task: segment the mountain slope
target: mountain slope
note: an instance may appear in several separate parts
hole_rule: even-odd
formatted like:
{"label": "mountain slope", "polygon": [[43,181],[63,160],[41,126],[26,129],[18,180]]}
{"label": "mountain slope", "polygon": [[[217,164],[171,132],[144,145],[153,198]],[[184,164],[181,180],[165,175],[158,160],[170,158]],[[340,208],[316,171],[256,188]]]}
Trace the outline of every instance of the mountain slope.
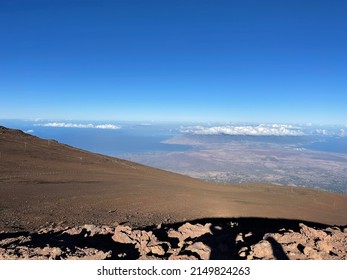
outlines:
{"label": "mountain slope", "polygon": [[260,184],[238,185],[221,185],[209,183],[115,158],[92,153],[61,144],[55,141],[41,139],[16,130],[0,127],[0,230],[29,230],[53,223],[59,223],[71,226],[88,223],[101,224],[127,223],[133,226],[142,226],[165,222],[175,222],[210,217],[255,217],[296,219],[323,223],[333,225],[347,225],[347,196],[338,194],[299,188],[282,187]]}

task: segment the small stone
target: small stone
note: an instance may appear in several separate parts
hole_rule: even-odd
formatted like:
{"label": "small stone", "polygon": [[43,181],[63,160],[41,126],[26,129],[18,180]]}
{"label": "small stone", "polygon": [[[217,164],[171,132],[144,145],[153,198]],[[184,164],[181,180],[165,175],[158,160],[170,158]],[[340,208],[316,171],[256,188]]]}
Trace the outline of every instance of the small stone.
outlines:
{"label": "small stone", "polygon": [[130,237],[132,234],[132,229],[128,226],[127,226],[120,225],[115,228],[114,234],[112,237],[112,239],[116,242],[126,244],[134,244],[137,242],[130,238]]}
{"label": "small stone", "polygon": [[102,226],[101,231],[99,233],[103,235],[109,234],[113,234],[114,232],[114,231],[111,227],[107,226]]}
{"label": "small stone", "polygon": [[126,257],[126,253],[121,253],[117,255],[119,258],[123,258]]}
{"label": "small stone", "polygon": [[71,235],[77,235],[81,234],[82,230],[82,228],[69,228],[71,229],[67,229],[62,233],[65,233]]}
{"label": "small stone", "polygon": [[186,250],[194,252],[198,254],[202,260],[207,260],[210,258],[211,252],[211,248],[203,243],[201,242],[197,242],[193,244],[189,246],[188,246]]}
{"label": "small stone", "polygon": [[161,258],[155,257],[157,256],[149,255],[141,255],[138,260],[161,260]]}
{"label": "small stone", "polygon": [[90,236],[93,236],[97,234],[101,231],[101,228],[97,226],[89,224],[84,225],[83,227],[86,231],[90,232]]}
{"label": "small stone", "polygon": [[151,251],[152,254],[159,255],[161,256],[165,254],[165,252],[162,246],[158,245],[152,247],[150,247]]}
{"label": "small stone", "polygon": [[53,259],[55,259],[61,255],[62,254],[62,250],[60,248],[56,247],[54,247],[51,252],[51,255]]}
{"label": "small stone", "polygon": [[238,252],[239,256],[244,258],[245,257],[246,257],[248,249],[247,247],[242,247]]}
{"label": "small stone", "polygon": [[167,259],[170,260],[199,260],[196,257],[191,255],[192,256],[182,255],[172,255]]}
{"label": "small stone", "polygon": [[262,259],[271,260],[275,259],[273,255],[272,247],[270,243],[268,241],[264,240],[261,241],[255,245],[252,246],[250,255],[247,256],[247,259]]}
{"label": "small stone", "polygon": [[237,227],[238,225],[238,223],[236,222],[230,222],[229,224],[231,228]]}
{"label": "small stone", "polygon": [[120,232],[116,231],[112,237],[112,239],[116,242],[126,244],[132,244],[137,243],[129,237],[126,233],[122,232]]}
{"label": "small stone", "polygon": [[244,242],[243,238],[242,233],[240,233],[236,236],[235,241],[238,242]]}
{"label": "small stone", "polygon": [[[62,250],[60,248],[56,247],[51,247],[47,246],[42,249],[38,248],[34,249],[33,254],[34,257],[39,255],[44,256],[51,259],[56,259],[62,254]],[[24,253],[23,250],[22,253]]]}
{"label": "small stone", "polygon": [[241,252],[245,252],[249,249],[246,247],[242,247],[239,251],[238,253],[240,254]]}
{"label": "small stone", "polygon": [[224,229],[220,226],[214,226],[214,229],[220,231]]}
{"label": "small stone", "polygon": [[49,256],[51,251],[51,248],[47,246],[42,249],[37,248],[37,249],[34,250],[34,254],[42,255],[47,256]]}

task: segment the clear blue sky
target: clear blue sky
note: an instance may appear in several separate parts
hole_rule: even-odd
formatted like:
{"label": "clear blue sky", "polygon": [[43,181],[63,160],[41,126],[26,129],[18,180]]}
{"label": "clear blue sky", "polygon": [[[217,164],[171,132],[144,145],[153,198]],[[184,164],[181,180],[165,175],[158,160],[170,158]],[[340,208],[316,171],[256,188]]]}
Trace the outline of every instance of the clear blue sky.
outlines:
{"label": "clear blue sky", "polygon": [[232,0],[145,0],[134,1],[130,0],[0,0],[0,118],[32,118],[94,120],[233,121],[347,123],[347,0],[290,0],[286,1]]}

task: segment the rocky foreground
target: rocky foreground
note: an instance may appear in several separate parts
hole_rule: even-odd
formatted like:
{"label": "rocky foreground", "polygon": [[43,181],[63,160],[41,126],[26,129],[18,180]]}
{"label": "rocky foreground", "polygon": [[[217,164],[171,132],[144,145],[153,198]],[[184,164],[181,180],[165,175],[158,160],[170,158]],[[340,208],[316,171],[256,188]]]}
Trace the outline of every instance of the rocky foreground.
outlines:
{"label": "rocky foreground", "polygon": [[234,259],[265,259],[269,260],[278,259],[338,259],[347,260],[347,227],[331,227],[319,224],[303,223],[299,221],[270,219],[248,218],[238,219],[208,219],[168,225],[161,224],[147,228],[133,229],[129,225],[104,226],[86,225],[79,227],[64,227],[60,225],[52,225],[35,232],[0,232],[0,259],[37,259],[42,260],[49,259],[58,260],[65,259],[69,260],[78,259],[91,260],[118,259],[160,259],[179,260]]}

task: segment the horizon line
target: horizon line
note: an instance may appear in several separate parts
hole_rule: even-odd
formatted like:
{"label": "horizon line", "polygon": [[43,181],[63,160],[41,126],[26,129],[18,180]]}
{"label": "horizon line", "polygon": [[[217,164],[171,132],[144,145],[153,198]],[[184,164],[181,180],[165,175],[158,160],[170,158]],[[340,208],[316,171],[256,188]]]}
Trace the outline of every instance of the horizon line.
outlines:
{"label": "horizon line", "polygon": [[285,121],[245,121],[239,120],[235,121],[231,120],[178,120],[145,120],[137,119],[139,120],[123,119],[83,119],[75,118],[77,119],[61,118],[0,118],[0,121],[13,121],[36,122],[43,122],[47,121],[52,122],[58,122],[56,121],[65,122],[67,121],[72,122],[81,122],[85,123],[90,122],[110,122],[114,123],[118,122],[135,123],[159,123],[166,124],[164,123],[173,124],[181,124],[185,123],[196,124],[248,124],[252,125],[259,124],[289,124],[293,125],[316,126],[340,126],[347,127],[347,123],[333,123],[311,122],[299,122],[295,121],[291,122]]}

